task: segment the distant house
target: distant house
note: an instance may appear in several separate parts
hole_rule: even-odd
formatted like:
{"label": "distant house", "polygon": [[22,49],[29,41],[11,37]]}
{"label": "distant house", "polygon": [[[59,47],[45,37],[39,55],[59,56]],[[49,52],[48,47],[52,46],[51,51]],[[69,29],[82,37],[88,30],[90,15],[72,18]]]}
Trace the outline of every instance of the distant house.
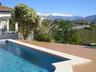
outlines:
{"label": "distant house", "polygon": [[[6,31],[9,32],[9,20],[11,16],[11,12],[12,8],[0,5],[0,32],[4,29],[8,30]],[[15,27],[16,31],[18,29],[18,25],[16,23]]]}

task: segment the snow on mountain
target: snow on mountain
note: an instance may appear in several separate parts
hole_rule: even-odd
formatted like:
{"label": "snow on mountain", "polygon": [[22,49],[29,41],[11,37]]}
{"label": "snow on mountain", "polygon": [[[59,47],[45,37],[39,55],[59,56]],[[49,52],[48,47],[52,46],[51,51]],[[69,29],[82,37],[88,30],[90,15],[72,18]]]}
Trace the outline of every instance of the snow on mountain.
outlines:
{"label": "snow on mountain", "polygon": [[82,16],[75,16],[71,14],[67,14],[55,13],[50,14],[52,13],[48,14],[50,13],[43,13],[45,14],[41,13],[36,13],[39,15],[47,18],[48,19],[60,19],[69,20],[82,19],[84,17]]}

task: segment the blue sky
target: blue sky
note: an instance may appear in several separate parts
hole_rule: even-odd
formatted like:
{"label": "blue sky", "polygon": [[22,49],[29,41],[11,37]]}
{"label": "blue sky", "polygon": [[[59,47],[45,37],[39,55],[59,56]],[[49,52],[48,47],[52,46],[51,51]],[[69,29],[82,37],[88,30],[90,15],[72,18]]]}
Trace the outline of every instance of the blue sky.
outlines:
{"label": "blue sky", "polygon": [[19,3],[24,3],[35,9],[37,12],[44,13],[54,13],[69,14],[83,16],[93,15],[96,14],[96,0],[0,0],[1,1],[3,5],[10,6],[11,7],[12,6],[13,7]]}

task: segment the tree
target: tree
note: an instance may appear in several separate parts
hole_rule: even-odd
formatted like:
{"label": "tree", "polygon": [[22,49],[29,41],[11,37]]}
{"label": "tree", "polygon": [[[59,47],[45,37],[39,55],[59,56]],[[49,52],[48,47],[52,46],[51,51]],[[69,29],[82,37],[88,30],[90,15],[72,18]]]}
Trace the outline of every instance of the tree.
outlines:
{"label": "tree", "polygon": [[28,5],[22,4],[20,4],[16,6],[15,7],[12,11],[12,16],[11,17],[13,21],[18,22],[19,30],[19,32],[24,36],[22,37],[26,40],[29,35],[30,34],[31,34],[38,25],[39,17],[36,13],[34,9],[27,6]]}
{"label": "tree", "polygon": [[68,42],[69,34],[72,29],[72,27],[70,21],[60,20],[55,20],[55,24],[59,25],[58,26],[53,32],[55,38],[57,42],[63,43],[67,43]]}
{"label": "tree", "polygon": [[55,20],[54,23],[55,24],[59,25],[58,26],[54,31],[53,29],[53,34],[56,42],[63,43],[75,44],[79,44],[80,42],[80,36],[78,32],[76,30],[72,29],[72,25],[71,21],[61,20]]}
{"label": "tree", "polygon": [[96,31],[96,24],[91,24],[89,29],[93,31]]}
{"label": "tree", "polygon": [[42,41],[50,42],[54,42],[54,39],[52,35],[52,30],[57,26],[53,24],[53,21],[55,20],[49,20],[45,19],[41,21],[41,25],[38,27],[39,28],[35,30],[35,35],[34,33],[35,40]]}
{"label": "tree", "polygon": [[80,44],[81,40],[79,32],[76,30],[71,30],[69,34],[68,42],[71,44]]}

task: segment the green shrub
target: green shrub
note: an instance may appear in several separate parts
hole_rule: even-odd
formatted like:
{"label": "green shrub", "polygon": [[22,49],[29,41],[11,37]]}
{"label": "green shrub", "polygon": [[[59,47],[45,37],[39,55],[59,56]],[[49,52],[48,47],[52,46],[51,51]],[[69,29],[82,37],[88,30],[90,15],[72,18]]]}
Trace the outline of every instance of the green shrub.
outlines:
{"label": "green shrub", "polygon": [[92,43],[96,43],[96,32],[91,30],[86,29],[82,29],[78,31],[80,35],[81,43],[79,44],[87,44]]}
{"label": "green shrub", "polygon": [[69,34],[68,35],[67,43],[72,44],[80,44],[81,41],[79,32],[76,31],[78,30],[71,30]]}
{"label": "green shrub", "polygon": [[50,42],[54,42],[54,38],[48,34],[44,33],[46,34],[40,34],[35,37],[35,40],[39,41]]}

